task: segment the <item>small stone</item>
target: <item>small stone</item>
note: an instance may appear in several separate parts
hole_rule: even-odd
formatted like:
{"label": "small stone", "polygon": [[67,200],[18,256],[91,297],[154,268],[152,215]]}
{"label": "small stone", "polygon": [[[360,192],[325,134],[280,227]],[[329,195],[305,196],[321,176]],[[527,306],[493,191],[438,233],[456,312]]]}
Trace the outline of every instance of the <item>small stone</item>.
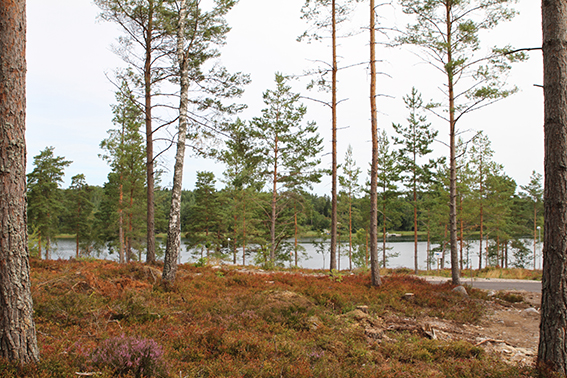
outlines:
{"label": "small stone", "polygon": [[356,309],[361,311],[365,313],[368,313],[368,306],[364,305],[359,305],[361,306],[357,306]]}
{"label": "small stone", "polygon": [[524,314],[530,316],[535,316],[539,315],[539,312],[534,308],[531,307],[524,310],[523,311]]}
{"label": "small stone", "polygon": [[468,296],[468,294],[466,290],[463,286],[457,286],[451,291],[459,293],[465,296]]}

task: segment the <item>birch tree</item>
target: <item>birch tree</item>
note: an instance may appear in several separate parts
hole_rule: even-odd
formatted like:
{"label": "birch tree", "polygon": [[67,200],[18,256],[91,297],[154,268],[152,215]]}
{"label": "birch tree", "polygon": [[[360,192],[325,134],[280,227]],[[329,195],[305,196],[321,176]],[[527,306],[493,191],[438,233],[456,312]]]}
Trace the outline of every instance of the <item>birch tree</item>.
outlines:
{"label": "birch tree", "polygon": [[167,240],[163,278],[167,281],[174,281],[176,272],[176,263],[178,258],[181,240],[181,227],[180,216],[182,181],[186,142],[188,138],[193,145],[197,147],[209,137],[214,137],[216,125],[211,121],[223,114],[233,114],[243,109],[242,105],[231,104],[225,105],[222,100],[240,96],[243,91],[241,86],[249,82],[248,76],[240,74],[229,74],[223,66],[215,65],[208,72],[204,72],[203,66],[219,56],[218,47],[224,44],[229,28],[224,17],[238,1],[232,0],[216,0],[211,11],[204,11],[200,0],[170,1],[167,11],[172,22],[171,27],[176,31],[175,46],[170,55],[174,68],[175,82],[179,84],[179,126],[177,132],[177,146]]}

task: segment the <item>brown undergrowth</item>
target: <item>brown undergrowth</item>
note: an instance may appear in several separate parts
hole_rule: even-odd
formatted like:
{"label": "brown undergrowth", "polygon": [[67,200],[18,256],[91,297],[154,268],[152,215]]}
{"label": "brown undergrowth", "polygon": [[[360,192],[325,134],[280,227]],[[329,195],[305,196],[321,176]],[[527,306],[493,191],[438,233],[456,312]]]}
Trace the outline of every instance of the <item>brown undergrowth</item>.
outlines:
{"label": "brown undergrowth", "polygon": [[163,286],[160,267],[133,263],[123,265],[106,261],[32,261],[32,287],[41,363],[23,367],[0,361],[0,376],[59,377],[87,376],[108,377],[115,375],[117,368],[94,363],[93,356],[102,343],[122,337],[128,340],[150,340],[159,346],[165,369],[159,374],[173,377],[532,377],[532,367],[505,363],[467,340],[435,338],[419,319],[436,319],[451,323],[457,328],[465,324],[477,324],[483,319],[486,294],[474,290],[468,298],[453,292],[451,285],[432,285],[410,275],[394,274],[384,278],[381,288],[371,288],[368,274],[332,276],[312,275],[301,272],[262,272],[232,268],[196,267],[188,264],[180,266],[177,280],[174,285]]}

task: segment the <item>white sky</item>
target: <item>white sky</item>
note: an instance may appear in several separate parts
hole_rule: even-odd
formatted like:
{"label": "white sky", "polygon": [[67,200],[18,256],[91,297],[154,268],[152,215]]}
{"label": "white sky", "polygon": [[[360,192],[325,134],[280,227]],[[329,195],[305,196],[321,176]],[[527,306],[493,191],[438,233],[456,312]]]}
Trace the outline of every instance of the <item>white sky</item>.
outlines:
{"label": "white sky", "polygon": [[[74,162],[66,171],[66,187],[74,174],[84,173],[90,185],[103,185],[109,170],[105,162],[98,158],[100,142],[113,125],[110,105],[114,102],[114,87],[104,75],[125,64],[110,51],[121,31],[116,25],[97,20],[98,8],[89,0],[27,0],[28,24],[27,135],[28,157],[28,172],[32,169],[33,157],[47,146],[55,146],[55,154]],[[308,27],[300,17],[300,8],[305,0],[241,0],[227,18],[232,29],[220,60],[229,70],[250,73],[253,79],[241,101],[250,107],[240,118],[249,119],[258,115],[263,106],[262,91],[273,88],[274,73],[297,74],[314,67],[314,60],[329,60],[330,49],[326,42],[309,44],[296,42],[296,37]],[[459,129],[483,130],[490,139],[495,153],[494,160],[504,165],[506,173],[524,186],[533,170],[543,173],[543,92],[533,84],[542,84],[542,62],[541,51],[530,52],[530,61],[514,66],[509,82],[520,87],[518,94],[463,118]],[[389,74],[378,78],[379,92],[392,97],[379,97],[379,126],[392,134],[391,122],[404,123],[407,116],[402,99],[414,86],[428,99],[438,95],[444,79],[413,54],[418,50],[403,47],[379,49],[379,70]],[[349,99],[340,104],[338,115],[339,129],[338,139],[339,161],[343,159],[347,146],[352,144],[356,162],[366,172],[370,158],[369,81],[366,65],[339,72],[339,99]],[[539,1],[521,0],[515,7],[521,14],[483,37],[484,46],[511,44],[515,47],[541,47],[541,19]],[[360,35],[340,41],[339,52],[343,66],[368,60],[367,30]],[[220,181],[223,167],[213,162],[187,156],[183,188],[192,190],[197,171],[212,170]],[[330,110],[320,104],[304,101],[309,109],[307,119],[316,121],[325,140],[325,153],[330,152]],[[360,5],[351,29],[358,32],[367,20],[367,5]],[[430,114],[429,120],[439,132],[439,139],[448,140],[448,125]],[[389,8],[386,22],[404,27],[401,11]],[[330,193],[330,180],[326,179],[314,189],[319,194]],[[311,98],[322,94],[307,92],[301,83],[294,83],[294,90]],[[449,148],[438,142],[435,147],[435,155],[446,155]],[[173,167],[173,158],[171,154],[161,161],[164,168]],[[163,185],[171,185],[171,174],[165,174]],[[322,163],[329,165],[331,156],[325,155]]]}

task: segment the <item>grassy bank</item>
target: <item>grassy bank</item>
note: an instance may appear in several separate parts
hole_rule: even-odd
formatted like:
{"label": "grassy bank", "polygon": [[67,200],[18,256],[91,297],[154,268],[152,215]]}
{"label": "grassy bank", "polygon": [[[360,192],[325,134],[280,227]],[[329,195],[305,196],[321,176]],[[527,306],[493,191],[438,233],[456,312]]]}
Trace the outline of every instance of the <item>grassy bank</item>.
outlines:
{"label": "grassy bank", "polygon": [[[242,272],[236,268],[216,269],[183,265],[173,286],[164,285],[160,278],[160,269],[136,263],[122,265],[107,261],[49,261],[31,260],[35,316],[42,359],[38,365],[25,367],[0,362],[0,377],[71,377],[78,373],[95,373],[97,377],[111,377],[121,373],[132,376],[196,377],[532,377],[532,368],[508,365],[489,356],[480,348],[466,342],[431,340],[409,329],[384,330],[380,338],[370,337],[361,323],[378,324],[385,318],[418,319],[426,316],[476,324],[484,317],[484,292],[472,290],[470,298],[451,292],[451,285],[431,285],[410,275],[393,274],[385,278],[381,288],[371,288],[368,274],[341,275],[309,274],[300,271],[269,273],[257,270]],[[133,357],[133,368],[124,370],[125,358]],[[404,300],[408,292],[413,293],[412,300]]]}

